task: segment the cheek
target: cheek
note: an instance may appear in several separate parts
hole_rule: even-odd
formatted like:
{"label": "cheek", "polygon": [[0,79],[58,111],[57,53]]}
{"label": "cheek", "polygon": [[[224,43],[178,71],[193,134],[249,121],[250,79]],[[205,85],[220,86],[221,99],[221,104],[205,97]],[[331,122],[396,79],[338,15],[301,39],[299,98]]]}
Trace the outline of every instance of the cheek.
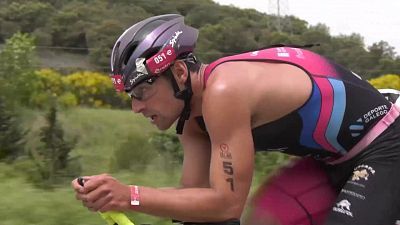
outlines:
{"label": "cheek", "polygon": [[165,101],[162,102],[162,105],[160,105],[160,108],[162,115],[172,120],[175,120],[181,114],[184,104],[184,103],[182,100],[175,98],[173,95],[168,98],[169,97],[163,97],[166,98]]}
{"label": "cheek", "polygon": [[159,85],[157,90],[156,97],[151,100],[157,100],[157,110],[163,114],[164,116],[171,117],[175,117],[179,116],[182,110],[184,105],[184,101],[177,99],[174,95],[174,91],[170,83],[167,83],[170,81],[159,80],[165,83],[159,83],[162,85]]}

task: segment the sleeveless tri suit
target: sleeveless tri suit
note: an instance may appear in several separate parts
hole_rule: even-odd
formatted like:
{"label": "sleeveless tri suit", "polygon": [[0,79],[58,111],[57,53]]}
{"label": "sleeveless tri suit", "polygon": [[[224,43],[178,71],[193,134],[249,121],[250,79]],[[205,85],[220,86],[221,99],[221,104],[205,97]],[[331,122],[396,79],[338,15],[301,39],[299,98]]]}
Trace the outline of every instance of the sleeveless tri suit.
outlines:
{"label": "sleeveless tri suit", "polygon": [[256,151],[278,151],[292,155],[301,156],[306,159],[291,168],[283,169],[281,175],[270,180],[265,193],[259,193],[257,214],[268,213],[275,217],[282,224],[322,224],[325,220],[325,224],[379,225],[400,223],[400,131],[399,108],[392,104],[370,84],[351,71],[326,58],[306,49],[287,47],[274,47],[222,58],[209,64],[204,73],[205,84],[215,68],[222,63],[236,61],[253,61],[269,63],[286,63],[299,67],[309,75],[312,83],[312,92],[308,100],[299,108],[277,120],[257,127],[252,130],[254,144]]}

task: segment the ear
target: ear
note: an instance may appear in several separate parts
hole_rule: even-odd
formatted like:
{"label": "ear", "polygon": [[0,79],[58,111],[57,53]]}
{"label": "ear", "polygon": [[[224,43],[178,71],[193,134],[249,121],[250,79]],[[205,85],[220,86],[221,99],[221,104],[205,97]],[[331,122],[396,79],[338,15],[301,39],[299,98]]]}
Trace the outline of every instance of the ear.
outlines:
{"label": "ear", "polygon": [[184,85],[188,77],[188,72],[186,64],[181,60],[177,60],[171,68],[173,75],[179,86],[182,85]]}

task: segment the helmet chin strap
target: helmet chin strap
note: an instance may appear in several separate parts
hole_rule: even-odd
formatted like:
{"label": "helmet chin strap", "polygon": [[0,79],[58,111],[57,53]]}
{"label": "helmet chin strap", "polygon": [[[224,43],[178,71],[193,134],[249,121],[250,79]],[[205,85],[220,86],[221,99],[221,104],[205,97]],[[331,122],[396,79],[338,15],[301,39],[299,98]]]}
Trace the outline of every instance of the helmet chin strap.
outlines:
{"label": "helmet chin strap", "polygon": [[[178,85],[177,82],[173,76],[171,80],[173,88],[175,93],[174,95],[175,97],[184,101],[184,107],[180,115],[176,128],[176,132],[177,134],[181,134],[183,133],[184,123],[189,119],[191,111],[190,101],[193,94],[192,88],[191,85],[191,81],[190,70],[188,70],[188,75],[187,79],[185,83],[185,89],[181,90],[180,90]],[[185,63],[187,66],[186,62]]]}

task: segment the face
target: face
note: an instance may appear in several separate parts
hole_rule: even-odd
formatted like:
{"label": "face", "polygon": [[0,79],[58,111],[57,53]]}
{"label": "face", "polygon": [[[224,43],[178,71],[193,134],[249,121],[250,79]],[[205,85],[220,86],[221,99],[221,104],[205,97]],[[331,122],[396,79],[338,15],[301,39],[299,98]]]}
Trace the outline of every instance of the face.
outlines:
{"label": "face", "polygon": [[179,117],[184,105],[183,101],[178,99],[174,97],[174,92],[170,82],[163,74],[161,76],[152,82],[153,83],[144,82],[135,87],[131,94],[132,101],[131,102],[132,110],[136,113],[141,113],[147,118],[155,125],[161,130],[165,130],[172,126],[172,125]]}

